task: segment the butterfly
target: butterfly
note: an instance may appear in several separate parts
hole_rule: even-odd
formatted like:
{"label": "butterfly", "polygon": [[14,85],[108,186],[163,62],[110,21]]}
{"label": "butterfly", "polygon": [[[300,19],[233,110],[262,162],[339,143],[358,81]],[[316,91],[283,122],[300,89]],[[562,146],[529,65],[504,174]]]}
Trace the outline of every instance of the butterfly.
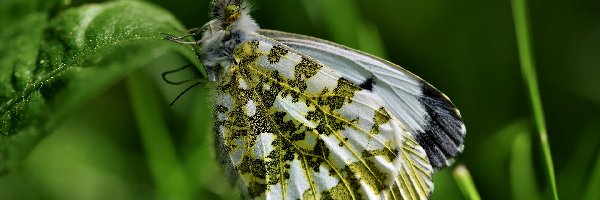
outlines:
{"label": "butterfly", "polygon": [[420,78],[395,64],[368,54],[334,43],[311,37],[277,31],[261,29],[249,14],[249,8],[245,0],[214,0],[212,4],[212,20],[196,33],[202,33],[202,38],[194,43],[172,36],[166,36],[169,40],[184,44],[195,45],[209,81],[214,82],[212,93],[215,141],[219,159],[228,177],[240,186],[243,197],[261,199],[427,199],[433,190],[433,172],[451,164],[456,156],[462,152],[466,130],[459,112],[445,95]]}

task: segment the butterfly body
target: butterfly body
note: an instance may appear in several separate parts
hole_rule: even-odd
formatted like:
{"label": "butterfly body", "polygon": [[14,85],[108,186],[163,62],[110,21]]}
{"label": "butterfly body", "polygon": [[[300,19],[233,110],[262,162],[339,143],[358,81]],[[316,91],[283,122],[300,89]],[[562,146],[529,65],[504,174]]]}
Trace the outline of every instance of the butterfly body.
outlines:
{"label": "butterfly body", "polygon": [[250,198],[273,199],[426,199],[433,190],[433,171],[450,164],[453,157],[461,152],[465,129],[458,111],[444,95],[418,77],[395,65],[364,53],[318,39],[275,31],[259,30],[256,24],[250,17],[243,1],[239,0],[219,0],[214,2],[214,19],[206,25],[207,29],[200,41],[200,55],[210,80],[215,82],[213,93],[216,145],[220,161],[232,180],[240,184],[244,196]]}

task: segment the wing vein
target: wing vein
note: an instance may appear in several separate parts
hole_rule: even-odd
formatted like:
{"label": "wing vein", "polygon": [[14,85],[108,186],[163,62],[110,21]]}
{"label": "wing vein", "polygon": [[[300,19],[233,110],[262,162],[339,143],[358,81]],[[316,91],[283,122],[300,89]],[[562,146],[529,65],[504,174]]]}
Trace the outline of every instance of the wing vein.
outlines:
{"label": "wing vein", "polygon": [[406,171],[409,172],[410,172],[413,178],[410,180],[414,180],[416,177],[417,184],[413,184],[415,183],[412,181],[410,182],[414,183],[410,185],[412,185],[414,189],[416,194],[418,195],[420,190],[424,193],[425,191],[422,179],[419,175],[418,177],[416,170],[414,168],[415,164],[412,159],[407,153],[406,151],[402,151],[402,152],[404,155],[405,160],[406,160],[411,164],[407,166],[411,169]]}
{"label": "wing vein", "polygon": [[[325,123],[329,125],[327,127],[331,130],[332,134],[342,143],[343,143],[343,146],[351,152],[364,166],[369,172],[372,176],[377,177],[377,176],[373,171],[362,157],[358,155],[358,153],[352,148],[350,146],[341,136],[338,132],[331,127],[328,122]],[[377,178],[377,182],[382,185],[386,185],[385,184],[381,182],[381,180]],[[327,121],[328,118],[326,116],[325,120]]]}
{"label": "wing vein", "polygon": [[306,174],[307,178],[307,180],[310,186],[312,191],[313,197],[316,200],[317,198],[317,191],[315,186],[314,185],[314,179],[311,175],[309,169],[310,171],[310,169],[306,160],[305,156],[302,155],[303,162],[302,162],[304,166],[303,168]]}

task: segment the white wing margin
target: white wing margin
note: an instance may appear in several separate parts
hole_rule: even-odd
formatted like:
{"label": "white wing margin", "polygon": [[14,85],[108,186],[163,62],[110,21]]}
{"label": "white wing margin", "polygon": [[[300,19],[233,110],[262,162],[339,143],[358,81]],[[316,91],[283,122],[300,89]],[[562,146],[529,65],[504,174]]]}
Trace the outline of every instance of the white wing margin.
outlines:
{"label": "white wing margin", "polygon": [[445,167],[451,164],[455,156],[462,152],[466,129],[463,123],[459,112],[445,95],[420,78],[399,66],[366,53],[320,39],[311,37],[271,30],[259,30],[259,34],[269,37],[315,59],[331,68],[353,83],[360,84],[363,88],[368,89],[379,95],[388,106],[389,111],[401,121],[407,131],[413,133],[418,142],[426,151],[431,164],[437,169]]}

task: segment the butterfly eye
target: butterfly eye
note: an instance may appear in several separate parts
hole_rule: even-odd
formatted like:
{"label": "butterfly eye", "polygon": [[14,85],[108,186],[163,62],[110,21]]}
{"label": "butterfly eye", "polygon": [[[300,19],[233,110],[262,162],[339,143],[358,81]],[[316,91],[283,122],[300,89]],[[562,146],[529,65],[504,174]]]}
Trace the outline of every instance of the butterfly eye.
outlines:
{"label": "butterfly eye", "polygon": [[225,21],[229,24],[234,22],[239,18],[240,14],[240,6],[235,4],[229,4],[225,9]]}

